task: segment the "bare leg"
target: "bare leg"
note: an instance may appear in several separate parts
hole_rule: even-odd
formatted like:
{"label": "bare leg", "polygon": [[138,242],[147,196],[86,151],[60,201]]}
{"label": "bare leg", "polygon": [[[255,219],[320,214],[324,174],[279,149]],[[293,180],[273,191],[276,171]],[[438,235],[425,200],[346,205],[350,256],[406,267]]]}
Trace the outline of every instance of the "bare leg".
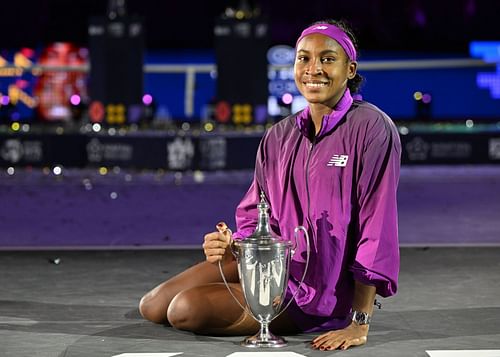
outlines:
{"label": "bare leg", "polygon": [[[228,335],[249,334],[254,332],[258,329],[258,325],[250,316],[246,316],[246,314],[234,300],[223,283],[212,283],[185,290],[176,295],[172,301],[168,309],[168,319],[172,326],[182,330],[186,330],[202,334]],[[239,283],[230,283],[230,287],[237,298],[243,305],[243,301]]]}
{"label": "bare leg", "polygon": [[[146,319],[156,323],[167,323],[167,311],[170,304],[174,297],[179,293],[184,290],[208,284],[222,282],[222,279],[217,265],[205,261],[197,264],[191,267],[159,285],[143,296],[139,305],[139,310],[142,316]],[[228,282],[238,282],[237,268],[235,260],[223,266],[224,273]]]}
{"label": "bare leg", "polygon": [[[157,323],[170,323],[173,327],[202,334],[233,335],[248,335],[257,332],[259,325],[252,317],[245,313],[235,301],[224,285],[217,264],[202,262],[190,268],[159,285],[144,296],[141,300],[139,310],[144,318]],[[223,266],[225,276],[230,285],[233,292],[243,306],[245,304],[237,273],[236,261]],[[285,312],[271,324],[272,331],[276,333],[294,333],[298,330]]]}
{"label": "bare leg", "polygon": [[[168,319],[172,326],[179,329],[190,331],[201,334],[220,335],[250,335],[256,333],[259,329],[259,323],[252,317],[242,310],[242,308],[236,303],[223,283],[213,283],[185,290],[175,296],[170,305],[168,311]],[[271,326],[271,330],[276,333],[296,333],[298,330],[285,312],[272,322]],[[240,304],[244,305],[244,300],[239,283],[231,283],[230,286],[234,294],[238,299]]]}

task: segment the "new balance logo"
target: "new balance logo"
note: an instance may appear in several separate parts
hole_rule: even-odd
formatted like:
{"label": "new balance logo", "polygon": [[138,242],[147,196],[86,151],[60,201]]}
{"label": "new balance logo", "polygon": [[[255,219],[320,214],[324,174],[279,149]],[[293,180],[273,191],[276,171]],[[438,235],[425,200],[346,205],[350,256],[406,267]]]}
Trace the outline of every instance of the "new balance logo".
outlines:
{"label": "new balance logo", "polygon": [[327,165],[327,166],[331,167],[332,166],[340,167],[344,167],[347,165],[348,155],[333,155],[331,159],[329,161]]}

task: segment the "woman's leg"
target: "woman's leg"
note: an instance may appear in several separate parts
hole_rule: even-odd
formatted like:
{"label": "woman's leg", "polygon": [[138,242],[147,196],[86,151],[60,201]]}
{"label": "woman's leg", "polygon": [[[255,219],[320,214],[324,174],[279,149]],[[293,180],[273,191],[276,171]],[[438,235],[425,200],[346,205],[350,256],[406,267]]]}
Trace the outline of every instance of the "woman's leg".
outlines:
{"label": "woman's leg", "polygon": [[[226,286],[222,283],[213,283],[184,290],[175,296],[170,305],[167,312],[168,320],[173,327],[201,334],[226,335],[252,334],[258,329],[258,324],[249,316],[241,308],[230,294]],[[233,293],[237,298],[244,307],[243,297],[239,283],[229,283]]]}
{"label": "woman's leg", "polygon": [[[156,323],[167,323],[167,311],[171,302],[177,294],[184,290],[208,284],[222,282],[219,270],[218,265],[210,263],[205,261],[197,264],[189,268],[168,280],[162,283],[146,294],[142,298],[139,305],[139,310],[142,316],[146,319]],[[223,271],[228,282],[239,282],[237,271],[236,260],[223,266]]]}
{"label": "woman's leg", "polygon": [[[222,283],[214,283],[196,287],[182,291],[173,299],[168,309],[168,319],[172,326],[176,328],[201,334],[218,335],[248,335],[255,334],[259,329],[259,323],[246,313],[230,294],[226,286]],[[272,332],[279,334],[288,333],[286,334],[299,332],[291,319],[287,316],[285,312],[272,322],[270,327]],[[230,283],[231,290],[242,306],[246,306],[245,305],[240,283]]]}
{"label": "woman's leg", "polygon": [[[168,323],[177,328],[203,334],[238,335],[246,335],[255,333],[258,329],[258,323],[241,309],[230,294],[225,285],[221,283],[222,279],[217,265],[206,262],[202,262],[184,271],[161,284],[146,294],[140,301],[139,310],[144,318],[157,323]],[[238,278],[236,260],[223,266],[225,276],[230,285],[233,292],[241,304],[245,306]],[[299,331],[285,312],[271,323],[271,331],[275,333],[295,333]]]}

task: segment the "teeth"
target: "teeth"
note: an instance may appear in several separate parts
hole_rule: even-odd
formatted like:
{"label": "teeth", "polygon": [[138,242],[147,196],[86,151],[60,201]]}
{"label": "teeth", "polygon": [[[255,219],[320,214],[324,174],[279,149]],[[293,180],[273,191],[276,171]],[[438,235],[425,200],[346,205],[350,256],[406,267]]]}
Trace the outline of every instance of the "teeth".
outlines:
{"label": "teeth", "polygon": [[305,84],[306,87],[314,88],[318,88],[327,86],[328,83],[321,83],[313,82],[315,83],[307,82]]}

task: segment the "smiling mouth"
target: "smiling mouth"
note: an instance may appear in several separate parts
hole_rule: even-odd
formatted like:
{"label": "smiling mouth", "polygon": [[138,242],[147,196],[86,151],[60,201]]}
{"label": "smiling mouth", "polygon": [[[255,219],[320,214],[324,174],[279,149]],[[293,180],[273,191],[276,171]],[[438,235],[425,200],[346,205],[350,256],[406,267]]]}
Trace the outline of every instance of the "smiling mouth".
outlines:
{"label": "smiling mouth", "polygon": [[303,82],[304,86],[308,88],[323,88],[327,86],[328,86],[329,83],[327,82]]}

